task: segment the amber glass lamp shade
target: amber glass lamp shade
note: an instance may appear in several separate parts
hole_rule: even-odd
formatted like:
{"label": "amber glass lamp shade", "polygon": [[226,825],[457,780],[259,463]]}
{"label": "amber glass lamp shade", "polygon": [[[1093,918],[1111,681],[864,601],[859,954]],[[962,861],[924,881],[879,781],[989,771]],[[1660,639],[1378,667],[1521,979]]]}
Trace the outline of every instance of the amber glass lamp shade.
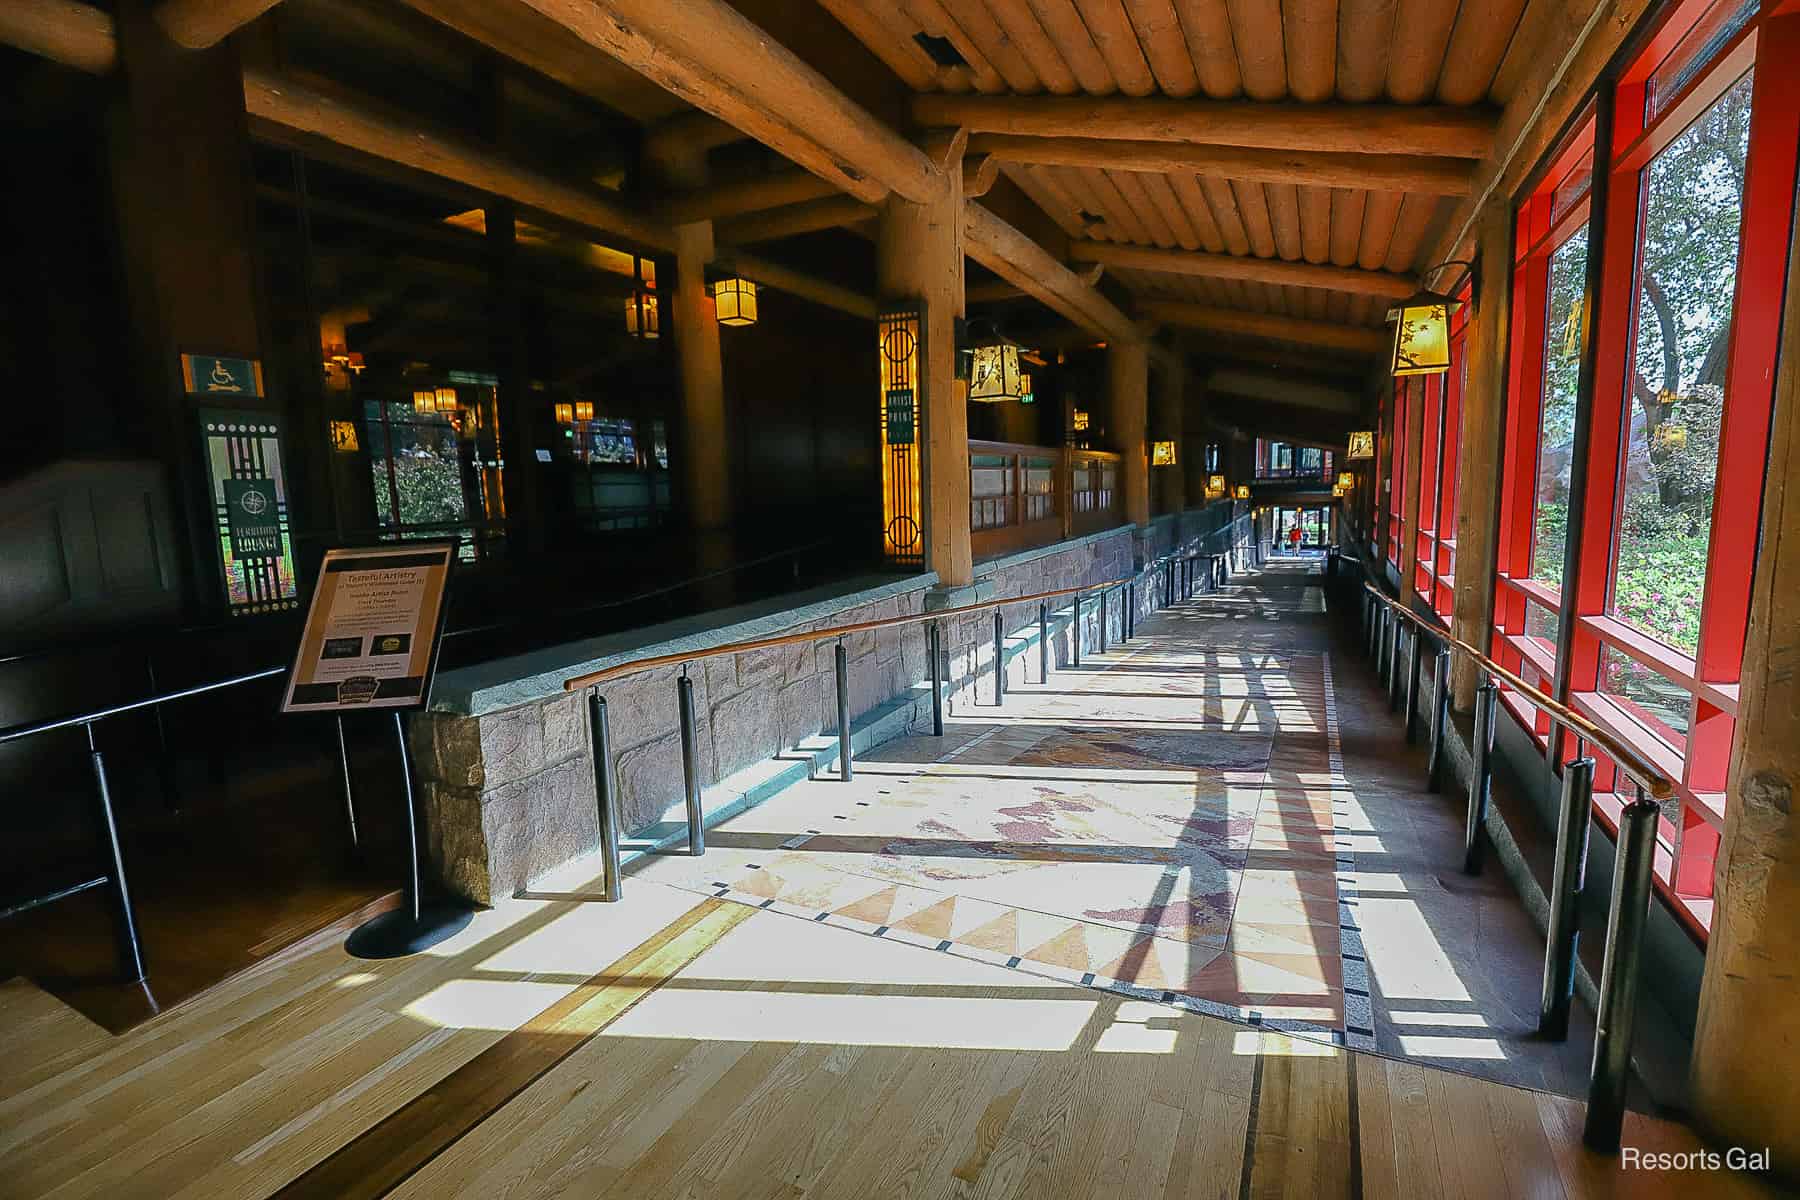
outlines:
{"label": "amber glass lamp shade", "polygon": [[745,279],[734,277],[721,280],[713,285],[716,318],[721,325],[736,327],[754,325],[758,319],[757,284]]}
{"label": "amber glass lamp shade", "polygon": [[1017,345],[996,344],[975,347],[970,371],[968,399],[973,402],[994,403],[1017,399],[1024,393]]}
{"label": "amber glass lamp shade", "polygon": [[1172,439],[1153,442],[1151,461],[1153,466],[1160,467],[1175,465],[1177,460],[1175,443]]}
{"label": "amber glass lamp shade", "polygon": [[1374,455],[1374,431],[1354,431],[1349,435],[1346,458],[1353,460],[1372,459]]}

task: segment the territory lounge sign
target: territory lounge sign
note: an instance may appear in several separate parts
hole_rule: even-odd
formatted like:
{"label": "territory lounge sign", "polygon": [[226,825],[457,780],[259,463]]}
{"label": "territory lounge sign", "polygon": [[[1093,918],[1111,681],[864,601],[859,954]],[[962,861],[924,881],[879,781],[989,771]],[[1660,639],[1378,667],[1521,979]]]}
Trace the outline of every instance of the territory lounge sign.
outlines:
{"label": "territory lounge sign", "polygon": [[390,547],[333,549],[326,552],[317,579],[297,655],[282,700],[282,712],[340,712],[357,709],[422,708],[428,699],[442,624],[446,580],[455,554],[455,543],[422,542]]}

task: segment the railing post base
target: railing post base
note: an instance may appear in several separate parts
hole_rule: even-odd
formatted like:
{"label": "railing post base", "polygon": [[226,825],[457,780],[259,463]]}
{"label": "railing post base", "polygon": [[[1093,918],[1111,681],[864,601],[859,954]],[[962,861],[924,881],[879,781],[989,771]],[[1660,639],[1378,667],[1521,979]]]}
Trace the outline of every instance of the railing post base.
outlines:
{"label": "railing post base", "polygon": [[853,777],[850,717],[850,704],[848,688],[848,658],[846,644],[840,639],[835,648],[834,659],[837,694],[837,723],[839,774],[841,782],[850,782]]}
{"label": "railing post base", "polygon": [[1580,907],[1584,885],[1595,759],[1584,757],[1565,763],[1546,939],[1547,943],[1540,1001],[1539,1035],[1549,1040],[1566,1041],[1568,1034],[1579,933]]}
{"label": "railing post base", "polygon": [[932,710],[933,736],[942,737],[944,732],[943,697],[943,669],[940,622],[934,621],[928,625],[928,653],[930,660],[930,681],[932,693]]}
{"label": "railing post base", "polygon": [[1498,691],[1498,686],[1493,680],[1484,677],[1477,689],[1471,747],[1472,761],[1465,835],[1464,874],[1475,875],[1481,872],[1485,836],[1485,818],[1489,801],[1491,770],[1491,756]]}
{"label": "railing post base", "polygon": [[1597,1006],[1594,1054],[1582,1140],[1590,1149],[1607,1155],[1618,1152],[1624,1116],[1643,936],[1648,918],[1659,806],[1646,798],[1640,786],[1636,799],[1621,810],[1602,975]]}
{"label": "railing post base", "polygon": [[693,856],[702,856],[705,852],[705,838],[701,780],[699,774],[697,732],[693,683],[685,669],[677,682],[679,726],[682,752],[689,853]]}

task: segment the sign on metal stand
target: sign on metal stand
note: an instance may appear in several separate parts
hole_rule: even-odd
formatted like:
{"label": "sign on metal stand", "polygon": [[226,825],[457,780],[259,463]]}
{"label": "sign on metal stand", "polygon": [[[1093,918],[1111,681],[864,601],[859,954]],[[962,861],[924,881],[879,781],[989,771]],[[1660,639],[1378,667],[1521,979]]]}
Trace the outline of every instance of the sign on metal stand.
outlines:
{"label": "sign on metal stand", "polygon": [[[382,710],[390,715],[402,772],[409,854],[404,905],[365,922],[350,937],[345,948],[356,957],[379,959],[413,954],[438,944],[468,925],[472,915],[467,905],[443,899],[426,900],[420,877],[420,855],[411,760],[402,713],[427,707],[441,643],[447,581],[458,545],[451,539],[380,547],[328,549],[321,564],[295,659],[283,691],[281,712],[343,714],[360,710]],[[341,764],[349,797],[348,757]]]}

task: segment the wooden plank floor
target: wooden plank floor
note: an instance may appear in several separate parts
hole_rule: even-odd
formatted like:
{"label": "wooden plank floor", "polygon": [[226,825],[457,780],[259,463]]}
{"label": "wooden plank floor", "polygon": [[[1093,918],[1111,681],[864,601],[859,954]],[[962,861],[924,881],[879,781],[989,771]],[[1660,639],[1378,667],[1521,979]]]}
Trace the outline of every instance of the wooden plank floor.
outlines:
{"label": "wooden plank floor", "polygon": [[[116,1038],[22,980],[0,985],[0,1197],[256,1197],[271,1195],[537,1197],[1141,1197],[1752,1196],[1766,1194],[1753,1181],[1724,1175],[1627,1173],[1579,1148],[1580,1106],[1566,1100],[1200,1016],[633,880],[622,904],[509,900],[434,952],[401,962],[361,963],[333,945],[256,972]],[[1685,1128],[1632,1115],[1625,1138],[1646,1150],[1697,1146]]]}

